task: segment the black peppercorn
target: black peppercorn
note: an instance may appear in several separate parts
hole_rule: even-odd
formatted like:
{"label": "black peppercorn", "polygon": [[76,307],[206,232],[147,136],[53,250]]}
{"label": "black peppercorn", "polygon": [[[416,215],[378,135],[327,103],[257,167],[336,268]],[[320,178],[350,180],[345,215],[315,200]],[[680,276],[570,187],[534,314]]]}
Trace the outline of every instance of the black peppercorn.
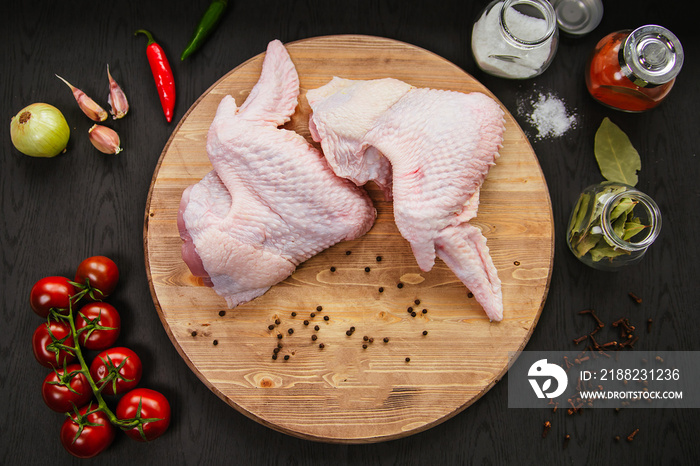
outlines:
{"label": "black peppercorn", "polygon": [[379,287],[378,291],[380,292],[378,293],[383,293],[384,289],[383,287]]}
{"label": "black peppercorn", "polygon": [[428,334],[428,331],[426,330],[425,329],[422,333],[424,336]]}
{"label": "black peppercorn", "polygon": [[389,342],[389,338],[388,337],[384,337],[383,340],[385,343]]}
{"label": "black peppercorn", "polygon": [[347,336],[351,336],[353,332],[351,330],[347,330],[346,333]]}
{"label": "black peppercorn", "polygon": [[283,337],[283,335],[281,334],[277,334],[277,338],[280,339],[284,338]]}
{"label": "black peppercorn", "polygon": [[414,302],[415,305],[419,305],[420,304],[420,300],[418,299],[417,298]]}
{"label": "black peppercorn", "polygon": [[400,283],[397,284],[397,288],[401,289],[402,287],[403,289],[403,283],[398,282]]}
{"label": "black peppercorn", "polygon": [[370,267],[365,267],[365,272],[370,272]]}
{"label": "black peppercorn", "polygon": [[423,309],[422,312],[424,314],[426,314],[428,312],[427,309]]}
{"label": "black peppercorn", "polygon": [[407,310],[408,314],[409,313],[413,312],[413,308],[412,307],[408,307]]}
{"label": "black peppercorn", "polygon": [[309,321],[308,320],[304,320],[303,324],[307,326],[309,325]]}
{"label": "black peppercorn", "polygon": [[275,327],[274,325],[270,324],[268,327],[269,330],[273,330]]}
{"label": "black peppercorn", "polygon": [[289,355],[285,355],[284,358],[284,360],[289,360],[290,356]]}
{"label": "black peppercorn", "polygon": [[325,347],[324,343],[320,343],[319,346],[319,348],[323,349]]}
{"label": "black peppercorn", "polygon": [[408,357],[406,357],[405,360],[405,362],[410,362],[410,358]]}
{"label": "black peppercorn", "polygon": [[349,251],[348,249],[345,254],[348,255],[352,254],[351,253],[350,249]]}
{"label": "black peppercorn", "polygon": [[324,320],[327,321],[329,320],[329,316],[324,316]]}
{"label": "black peppercorn", "polygon": [[288,330],[288,334],[290,334],[290,335],[294,333],[294,332],[293,328],[289,328]]}
{"label": "black peppercorn", "polygon": [[219,310],[219,316],[224,316],[226,315],[226,311],[225,310],[221,310],[220,312]]}
{"label": "black peppercorn", "polygon": [[293,317],[294,317],[298,314],[296,312],[292,312],[291,315]]}
{"label": "black peppercorn", "polygon": [[194,337],[198,334],[197,333],[196,331],[192,331],[191,334],[192,337]]}
{"label": "black peppercorn", "polygon": [[320,305],[316,307],[316,311],[321,312],[323,310],[322,305],[321,307]]}
{"label": "black peppercorn", "polygon": [[313,334],[311,337],[312,341],[318,340],[317,339],[317,335]]}
{"label": "black peppercorn", "polygon": [[416,315],[416,312],[411,312],[411,316],[414,317],[416,317],[417,313]]}
{"label": "black peppercorn", "polygon": [[275,322],[276,325],[279,325],[281,323],[279,319],[276,319]]}
{"label": "black peppercorn", "polygon": [[314,328],[314,330],[318,331],[319,329],[320,331],[320,327],[317,325],[315,325]]}
{"label": "black peppercorn", "polygon": [[277,358],[277,354],[273,354],[272,357],[273,360],[276,360]]}
{"label": "black peppercorn", "polygon": [[377,262],[381,262],[382,258],[382,256],[377,256],[376,259]]}
{"label": "black peppercorn", "polygon": [[368,348],[367,347],[367,344],[363,344],[362,347],[364,349]]}
{"label": "black peppercorn", "polygon": [[331,268],[330,266],[330,271],[333,272],[337,271],[336,270],[336,269],[333,265]]}
{"label": "black peppercorn", "polygon": [[310,317],[312,318],[315,317],[316,314],[314,313],[310,313]]}
{"label": "black peppercorn", "polygon": [[213,340],[213,345],[216,345],[214,346],[218,345],[218,340]]}

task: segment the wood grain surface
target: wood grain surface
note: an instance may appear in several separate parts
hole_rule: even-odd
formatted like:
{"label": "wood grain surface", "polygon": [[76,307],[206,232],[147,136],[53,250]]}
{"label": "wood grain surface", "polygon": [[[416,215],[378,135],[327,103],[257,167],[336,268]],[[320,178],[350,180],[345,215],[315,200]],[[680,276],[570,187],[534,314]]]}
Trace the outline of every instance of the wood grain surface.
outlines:
{"label": "wood grain surface", "polygon": [[[492,324],[466,288],[439,259],[431,272],[421,272],[406,241],[399,235],[393,220],[392,207],[372,184],[367,187],[379,214],[372,231],[355,241],[340,243],[300,265],[295,273],[256,300],[231,310],[214,291],[192,276],[182,260],[176,218],[182,191],[212,169],[205,151],[206,134],[220,99],[230,93],[240,106],[260,75],[262,53],[235,68],[204,93],[182,120],[165,146],[154,174],[145,213],[144,240],[147,271],[156,308],[172,342],[196,375],[215,393],[240,412],[274,429],[304,438],[341,443],[362,443],[398,438],[430,428],[466,408],[498,382],[508,368],[509,353],[523,349],[537,322],[548,291],[552,267],[554,230],[548,190],[535,155],[521,129],[506,109],[505,144],[483,187],[478,217],[471,222],[483,230],[503,284],[504,320]],[[300,76],[302,92],[296,112],[287,126],[310,139],[307,124],[310,110],[304,92],[323,85],[334,75],[354,79],[393,77],[417,86],[492,94],[471,76],[440,56],[401,42],[369,36],[325,36],[286,44]],[[272,360],[273,350],[281,342],[278,359]]]}

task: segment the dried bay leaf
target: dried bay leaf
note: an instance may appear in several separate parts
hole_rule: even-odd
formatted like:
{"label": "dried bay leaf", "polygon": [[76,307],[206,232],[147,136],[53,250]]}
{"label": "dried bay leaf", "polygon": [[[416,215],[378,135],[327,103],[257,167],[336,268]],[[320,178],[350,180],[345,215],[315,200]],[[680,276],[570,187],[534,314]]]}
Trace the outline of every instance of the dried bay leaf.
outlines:
{"label": "dried bay leaf", "polygon": [[638,180],[637,173],[641,168],[641,160],[638,153],[625,133],[607,117],[605,117],[595,135],[594,148],[595,156],[602,174],[606,180],[623,183],[631,186],[635,186]]}

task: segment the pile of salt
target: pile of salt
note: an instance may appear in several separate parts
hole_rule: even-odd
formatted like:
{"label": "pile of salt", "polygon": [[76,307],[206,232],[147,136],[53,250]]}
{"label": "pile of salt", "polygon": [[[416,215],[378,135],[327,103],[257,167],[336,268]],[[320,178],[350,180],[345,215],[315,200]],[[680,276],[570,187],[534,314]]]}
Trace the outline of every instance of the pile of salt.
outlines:
{"label": "pile of salt", "polygon": [[537,100],[532,99],[528,100],[521,100],[518,105],[518,115],[527,117],[527,122],[537,129],[536,141],[549,137],[559,137],[563,135],[577,124],[577,118],[575,114],[568,112],[565,103],[551,93],[545,94],[539,93]]}

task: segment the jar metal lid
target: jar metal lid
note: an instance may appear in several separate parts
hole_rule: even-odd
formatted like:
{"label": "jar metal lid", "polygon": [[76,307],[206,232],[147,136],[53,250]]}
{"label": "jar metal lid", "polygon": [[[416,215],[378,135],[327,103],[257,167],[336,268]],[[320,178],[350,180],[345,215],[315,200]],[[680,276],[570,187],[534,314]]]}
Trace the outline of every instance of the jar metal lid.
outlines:
{"label": "jar metal lid", "polygon": [[662,26],[654,25],[647,25],[638,28],[631,32],[620,49],[619,59],[623,73],[639,87],[651,87],[667,83],[676,77],[680,71],[683,64],[684,54],[680,41],[672,32]]}
{"label": "jar metal lid", "polygon": [[559,29],[565,33],[575,36],[582,36],[594,30],[601,22],[603,15],[603,5],[602,0],[553,0],[552,3],[556,12]]}

